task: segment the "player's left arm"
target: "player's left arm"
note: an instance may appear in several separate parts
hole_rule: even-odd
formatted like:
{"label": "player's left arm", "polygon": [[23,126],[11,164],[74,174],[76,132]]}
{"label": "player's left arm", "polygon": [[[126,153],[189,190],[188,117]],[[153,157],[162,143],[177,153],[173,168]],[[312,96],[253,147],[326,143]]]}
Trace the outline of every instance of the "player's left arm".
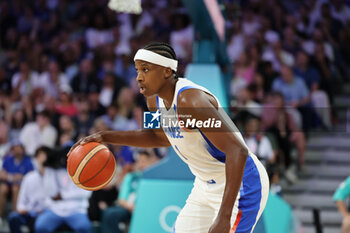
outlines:
{"label": "player's left arm", "polygon": [[232,133],[232,129],[228,123],[218,111],[218,103],[214,97],[198,89],[188,89],[179,94],[178,101],[178,111],[179,115],[186,115],[193,119],[205,121],[210,118],[214,118],[221,121],[222,123],[220,128],[202,129],[202,133],[221,151],[226,154],[226,183],[221,206],[216,219],[208,233],[218,233],[229,232],[230,228],[230,221],[235,200],[239,191],[243,175],[245,165],[248,154],[248,151],[245,145]]}

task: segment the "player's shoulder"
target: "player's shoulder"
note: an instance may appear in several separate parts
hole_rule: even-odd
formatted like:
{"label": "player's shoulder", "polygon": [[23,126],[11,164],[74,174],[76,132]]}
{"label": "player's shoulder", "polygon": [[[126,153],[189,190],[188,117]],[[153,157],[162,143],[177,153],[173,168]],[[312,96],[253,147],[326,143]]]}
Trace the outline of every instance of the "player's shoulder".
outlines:
{"label": "player's shoulder", "polygon": [[187,80],[184,83],[184,87],[180,89],[177,95],[177,102],[179,109],[180,107],[189,108],[208,108],[213,106],[216,107],[219,105],[215,96],[208,90],[204,87]]}
{"label": "player's shoulder", "polygon": [[178,107],[207,107],[208,105],[208,99],[207,95],[203,90],[196,88],[190,88],[183,91],[178,94],[177,99]]}

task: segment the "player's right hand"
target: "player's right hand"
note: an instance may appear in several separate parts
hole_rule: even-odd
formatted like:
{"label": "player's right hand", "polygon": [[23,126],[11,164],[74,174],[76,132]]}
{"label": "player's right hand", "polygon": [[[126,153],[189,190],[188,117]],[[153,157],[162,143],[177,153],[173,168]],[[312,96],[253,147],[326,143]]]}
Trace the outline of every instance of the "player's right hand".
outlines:
{"label": "player's right hand", "polygon": [[68,158],[70,154],[77,146],[87,144],[85,143],[94,142],[103,143],[102,133],[100,132],[96,132],[98,133],[95,133],[86,137],[82,138],[72,146],[70,150],[67,155]]}

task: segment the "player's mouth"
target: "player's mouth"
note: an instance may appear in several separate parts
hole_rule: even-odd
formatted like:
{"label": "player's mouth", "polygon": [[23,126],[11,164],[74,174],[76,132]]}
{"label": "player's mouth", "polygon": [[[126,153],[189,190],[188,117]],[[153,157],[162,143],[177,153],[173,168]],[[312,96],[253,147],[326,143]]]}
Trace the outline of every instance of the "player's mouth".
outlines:
{"label": "player's mouth", "polygon": [[142,94],[144,94],[146,88],[142,85],[139,85],[141,95]]}

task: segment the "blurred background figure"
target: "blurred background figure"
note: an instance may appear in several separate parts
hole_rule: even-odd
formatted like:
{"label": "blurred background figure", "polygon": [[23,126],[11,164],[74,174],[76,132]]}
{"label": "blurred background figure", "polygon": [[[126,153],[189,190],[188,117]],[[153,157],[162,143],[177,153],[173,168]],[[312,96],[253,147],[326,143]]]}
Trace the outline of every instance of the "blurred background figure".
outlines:
{"label": "blurred background figure", "polygon": [[274,140],[273,135],[267,136],[261,129],[261,120],[259,117],[251,116],[246,121],[244,129],[244,138],[246,143],[249,148],[258,158],[262,162],[266,169],[270,180],[271,191],[280,195],[282,194],[282,189],[279,183],[279,176],[277,156],[277,149],[273,145],[272,140]]}
{"label": "blurred background figure", "polygon": [[38,113],[37,114],[35,122],[30,122],[25,125],[20,134],[20,140],[23,141],[23,144],[27,153],[32,156],[34,155],[35,151],[39,146],[44,145],[53,148],[56,142],[57,138],[57,130],[51,125],[50,120],[50,116],[48,112],[44,110]]}
{"label": "blurred background figure", "polygon": [[[212,51],[217,45],[213,38],[198,32],[196,20],[184,0],[152,0],[142,1],[143,12],[139,15],[117,13],[109,9],[106,1],[93,0],[85,1],[21,1],[2,0],[0,6],[0,164],[13,158],[12,142],[21,139],[25,155],[33,156],[36,150],[44,145],[54,150],[68,148],[78,139],[97,130],[136,130],[142,128],[143,112],[146,108],[145,98],[138,93],[133,56],[137,50],[152,41],[161,41],[171,44],[175,49],[179,60],[178,75],[183,78],[188,64],[195,62],[196,53],[203,52],[223,59]],[[274,154],[279,182],[272,178],[271,183],[281,184],[283,191],[283,198],[288,201],[305,224],[305,232],[314,232],[313,223],[303,217],[313,208],[320,210],[324,232],[338,232],[341,224],[322,220],[323,210],[316,200],[327,206],[327,211],[336,211],[335,204],[323,200],[331,200],[329,190],[315,191],[310,185],[297,192],[304,183],[338,181],[345,178],[348,164],[347,133],[343,118],[348,118],[350,69],[350,2],[342,0],[319,0],[297,1],[258,0],[244,1],[222,0],[219,7],[224,13],[225,36],[227,43],[221,48],[220,54],[227,54],[227,66],[217,62],[224,77],[231,117],[240,129],[253,126],[259,128],[256,133],[244,135],[254,149],[259,144],[256,139],[261,137],[269,140]],[[113,204],[125,175],[134,170],[136,148],[111,145],[110,148],[117,160],[117,178],[109,188],[111,200],[101,194],[91,206],[94,214]],[[9,210],[16,211],[11,199],[0,199],[1,215],[5,220]],[[338,175],[336,179],[331,171],[320,174],[325,164]],[[5,181],[8,191],[16,186]],[[210,46],[201,48],[201,42],[209,42]],[[7,231],[6,224],[2,224],[0,231]],[[101,217],[90,215],[91,219],[95,220]],[[329,187],[328,184],[314,187]],[[306,199],[310,197],[314,198],[311,202]],[[200,27],[204,26],[200,17]],[[17,153],[23,149],[16,147]],[[35,168],[36,159],[32,159]],[[257,119],[247,122],[252,117]]]}
{"label": "blurred background figure", "polygon": [[55,151],[56,155],[54,155],[57,162],[57,168],[54,173],[55,179],[52,183],[50,192],[55,194],[49,196],[45,201],[45,209],[37,218],[35,222],[35,232],[40,233],[46,233],[53,232],[57,229],[65,224],[67,226],[75,232],[80,233],[89,233],[91,229],[91,223],[87,214],[88,202],[91,192],[78,188],[69,177],[66,168],[66,155],[70,148],[64,148]]}
{"label": "blurred background figure", "polygon": [[335,201],[339,212],[340,212],[343,218],[342,225],[342,233],[346,233],[350,232],[350,210],[349,212],[350,206],[349,202],[350,194],[350,177],[348,177],[345,181],[341,183],[335,192],[333,197],[333,201]]}
{"label": "blurred background figure", "polygon": [[18,195],[21,183],[24,175],[32,170],[33,170],[33,165],[30,158],[26,155],[23,144],[19,140],[15,140],[11,142],[11,147],[9,152],[3,159],[3,164],[0,173],[0,217],[3,218],[3,213],[8,195],[11,194],[12,209],[15,210],[17,202]]}
{"label": "blurred background figure", "polygon": [[153,153],[146,151],[139,151],[134,168],[134,172],[129,173],[124,177],[119,193],[117,202],[117,206],[105,209],[102,215],[102,231],[108,233],[122,233],[121,224],[128,224],[131,218],[132,213],[134,209],[137,196],[137,187],[143,171],[158,161],[158,157]]}
{"label": "blurred background figure", "polygon": [[39,147],[36,151],[34,157],[35,170],[30,172],[25,175],[21,184],[18,197],[17,204],[17,208],[10,213],[8,217],[9,225],[11,233],[22,233],[21,226],[27,226],[30,230],[30,232],[34,232],[34,223],[37,216],[41,214],[45,207],[45,201],[49,195],[48,191],[51,184],[55,181],[54,177],[54,173],[53,169],[46,167],[48,166],[47,161],[49,155],[50,157],[51,150],[47,147]]}

